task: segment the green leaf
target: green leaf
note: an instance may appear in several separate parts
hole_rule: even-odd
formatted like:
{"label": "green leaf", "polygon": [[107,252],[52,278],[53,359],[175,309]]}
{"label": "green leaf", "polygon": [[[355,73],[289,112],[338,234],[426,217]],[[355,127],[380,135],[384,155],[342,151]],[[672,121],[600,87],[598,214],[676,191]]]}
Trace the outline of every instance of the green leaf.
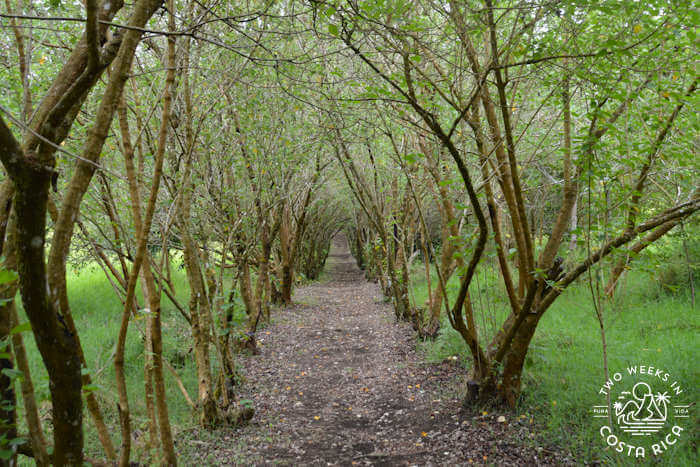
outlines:
{"label": "green leaf", "polygon": [[404,159],[410,164],[412,164],[416,162],[418,154],[414,153],[404,154]]}
{"label": "green leaf", "polygon": [[338,28],[337,25],[331,24],[328,25],[328,30],[330,34],[337,37],[339,34]]}
{"label": "green leaf", "polygon": [[10,335],[18,334],[26,331],[30,331],[32,329],[31,327],[31,323],[27,321],[14,327],[10,332]]}
{"label": "green leaf", "polygon": [[10,283],[18,279],[18,275],[15,271],[4,269],[0,269],[0,285]]}

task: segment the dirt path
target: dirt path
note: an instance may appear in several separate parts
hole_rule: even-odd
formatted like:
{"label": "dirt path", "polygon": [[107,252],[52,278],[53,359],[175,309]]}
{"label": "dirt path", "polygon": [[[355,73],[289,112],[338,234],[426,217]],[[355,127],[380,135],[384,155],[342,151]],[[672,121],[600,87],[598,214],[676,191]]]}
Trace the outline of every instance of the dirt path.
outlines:
{"label": "dirt path", "polygon": [[495,414],[475,417],[462,414],[456,390],[462,369],[451,363],[427,365],[415,351],[415,341],[410,327],[395,323],[390,305],[383,302],[378,286],[367,282],[348,251],[345,239],[337,238],[325,268],[330,281],[300,288],[294,296],[295,306],[276,312],[273,323],[260,333],[261,355],[242,358],[243,372],[246,378],[243,397],[254,401],[256,414],[250,426],[237,430],[221,431],[196,440],[197,457],[205,463],[323,465],[424,465],[501,464],[530,465],[554,462],[546,451],[523,447],[521,442],[511,441],[528,437],[527,421],[497,423]]}

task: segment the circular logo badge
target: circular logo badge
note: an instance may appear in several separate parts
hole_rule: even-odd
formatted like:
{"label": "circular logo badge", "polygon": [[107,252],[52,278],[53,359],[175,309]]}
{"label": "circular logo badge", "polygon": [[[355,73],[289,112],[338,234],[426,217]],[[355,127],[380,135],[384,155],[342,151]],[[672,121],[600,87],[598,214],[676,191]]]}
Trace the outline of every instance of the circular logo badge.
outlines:
{"label": "circular logo badge", "polygon": [[602,441],[616,451],[635,458],[644,458],[648,456],[659,456],[674,446],[683,435],[685,422],[690,416],[690,404],[683,398],[684,393],[680,383],[664,370],[650,365],[633,365],[613,374],[600,388],[601,404],[592,407],[592,416],[602,423],[599,430]]}

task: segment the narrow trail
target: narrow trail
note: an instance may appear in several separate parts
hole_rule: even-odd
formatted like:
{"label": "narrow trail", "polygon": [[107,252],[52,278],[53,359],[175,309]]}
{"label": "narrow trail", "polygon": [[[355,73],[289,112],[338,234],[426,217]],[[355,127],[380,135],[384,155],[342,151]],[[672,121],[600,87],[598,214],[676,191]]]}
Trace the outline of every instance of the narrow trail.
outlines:
{"label": "narrow trail", "polygon": [[294,297],[295,306],[279,310],[273,316],[273,323],[259,333],[260,356],[241,357],[242,372],[246,377],[241,396],[254,402],[256,413],[251,425],[237,430],[224,430],[195,441],[197,455],[205,464],[368,465],[425,465],[500,464],[530,465],[555,463],[551,453],[522,445],[529,434],[527,420],[510,423],[497,423],[495,413],[476,417],[462,413],[458,397],[459,377],[464,371],[456,363],[426,364],[415,350],[415,339],[409,326],[395,322],[390,305],[384,302],[378,286],[365,280],[349,251],[345,238],[335,238],[326,267],[327,281],[298,289]]}

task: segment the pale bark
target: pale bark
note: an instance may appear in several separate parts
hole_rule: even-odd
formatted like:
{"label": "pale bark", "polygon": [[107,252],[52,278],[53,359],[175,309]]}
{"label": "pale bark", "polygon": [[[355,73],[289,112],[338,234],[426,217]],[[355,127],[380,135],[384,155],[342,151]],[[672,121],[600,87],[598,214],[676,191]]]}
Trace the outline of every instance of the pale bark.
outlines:
{"label": "pale bark", "polygon": [[[127,466],[129,462],[131,443],[131,422],[124,368],[124,353],[128,328],[135,297],[135,290],[143,262],[149,271],[145,271],[147,280],[150,268],[146,246],[153,217],[161,179],[163,162],[166,148],[170,107],[174,90],[175,65],[174,60],[174,37],[169,35],[168,48],[168,67],[163,95],[163,109],[156,153],[154,157],[154,168],[150,193],[144,216],[141,219],[140,208],[140,199],[132,159],[134,154],[125,154],[134,221],[141,224],[137,231],[137,246],[131,273],[128,281],[127,292],[117,343],[114,362],[119,398],[119,412],[122,435],[122,445],[119,461],[120,466]],[[165,399],[165,390],[162,371],[162,348],[160,348],[160,294],[151,293],[150,297],[152,346],[153,350],[154,383],[162,446],[166,462],[171,465],[175,465],[176,461]],[[155,7],[161,2],[154,2]]]}
{"label": "pale bark", "polygon": [[[185,100],[186,112],[186,137],[187,151],[181,184],[183,191],[177,207],[177,219],[182,241],[184,263],[190,289],[190,310],[198,386],[198,405],[200,425],[210,426],[216,423],[220,417],[214,396],[214,392],[209,347],[211,340],[210,331],[211,327],[210,320],[211,313],[201,266],[199,249],[191,232],[190,227],[192,222],[190,210],[193,203],[193,195],[195,191],[195,185],[192,179],[192,168],[195,157],[195,137],[191,126],[193,109],[191,99],[189,69],[184,75],[184,89],[183,96]],[[189,64],[189,51],[185,56],[185,65]]]}

